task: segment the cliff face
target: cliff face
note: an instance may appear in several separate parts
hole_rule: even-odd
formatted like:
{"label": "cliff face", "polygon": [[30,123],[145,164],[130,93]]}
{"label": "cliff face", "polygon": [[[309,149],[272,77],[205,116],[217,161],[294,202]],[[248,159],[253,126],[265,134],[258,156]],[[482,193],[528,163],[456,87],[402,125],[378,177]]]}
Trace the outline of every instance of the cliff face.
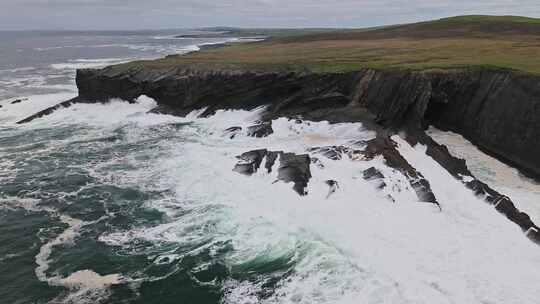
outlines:
{"label": "cliff face", "polygon": [[[518,74],[506,71],[472,70],[411,72],[364,69],[355,72],[318,74],[310,73],[287,73],[229,70],[194,70],[179,68],[166,71],[135,69],[118,72],[113,67],[100,70],[80,70],[76,73],[80,96],[70,102],[100,102],[115,98],[131,101],[143,94],[156,99],[158,106],[152,111],[177,115],[184,115],[196,109],[207,109],[200,115],[210,115],[220,109],[251,109],[261,106],[267,106],[266,116],[261,119],[267,122],[252,128],[263,127],[261,133],[252,136],[264,136],[272,132],[269,120],[282,116],[312,120],[327,120],[331,122],[361,122],[369,129],[376,131],[377,139],[368,142],[364,157],[383,156],[387,164],[411,178],[411,186],[428,201],[438,205],[437,199],[431,191],[429,182],[401,156],[390,136],[397,131],[406,131],[406,138],[411,144],[422,143],[427,147],[427,154],[467,187],[520,227],[531,240],[540,244],[540,228],[534,224],[528,215],[517,209],[509,198],[476,179],[464,178],[472,176],[464,161],[453,157],[444,146],[439,145],[422,131],[429,125],[460,133],[487,152],[511,163],[534,176],[540,177],[540,99],[540,77]],[[344,147],[325,147],[334,151],[347,151]],[[234,136],[235,126],[226,130]],[[47,115],[54,107],[44,111]]]}
{"label": "cliff face", "polygon": [[540,174],[540,78],[523,75],[517,75],[510,73],[478,72],[459,76],[455,75],[437,78],[432,82],[433,92],[440,92],[432,98],[428,106],[425,117],[436,126],[445,130],[450,130],[461,134],[486,151],[514,164],[525,172],[538,178]]}
{"label": "cliff face", "polygon": [[232,71],[204,71],[184,69],[173,69],[165,72],[136,69],[120,72],[107,68],[102,70],[79,70],[76,75],[80,99],[88,101],[101,101],[117,97],[130,101],[143,94],[155,99],[159,105],[156,111],[184,115],[195,109],[206,107],[206,116],[220,109],[249,109],[264,105],[269,106],[268,119],[279,116],[300,117],[313,120],[328,120],[333,122],[356,121],[374,121],[381,126],[416,132],[429,124],[445,130],[450,130],[461,134],[486,151],[516,165],[525,172],[540,177],[540,77],[516,74],[506,71],[467,70],[418,72],[380,71],[368,69],[348,73],[308,74]]}

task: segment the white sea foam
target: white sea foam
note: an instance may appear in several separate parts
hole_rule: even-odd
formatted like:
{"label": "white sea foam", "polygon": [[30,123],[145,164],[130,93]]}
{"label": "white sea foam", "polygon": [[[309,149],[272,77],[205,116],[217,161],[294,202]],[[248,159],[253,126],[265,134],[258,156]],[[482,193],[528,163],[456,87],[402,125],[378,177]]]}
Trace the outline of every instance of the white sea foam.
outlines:
{"label": "white sea foam", "polygon": [[465,159],[468,167],[475,176],[480,180],[485,182],[498,191],[512,199],[517,208],[527,213],[537,225],[540,224],[540,184],[520,174],[518,170],[505,164],[498,160],[484,153],[471,143],[460,135],[452,132],[445,132],[432,127],[428,130],[428,134],[436,141],[447,146],[449,150],[454,156]]}
{"label": "white sea foam", "polygon": [[36,275],[39,280],[45,282],[53,286],[62,286],[68,288],[71,292],[65,295],[59,296],[55,301],[65,303],[94,303],[97,298],[102,298],[108,294],[108,286],[120,284],[124,282],[123,276],[119,274],[111,274],[103,276],[91,270],[81,270],[73,273],[66,277],[62,277],[57,275],[51,276],[47,276],[47,271],[50,267],[50,256],[54,248],[58,246],[68,246],[73,244],[80,231],[84,226],[93,224],[105,218],[102,218],[92,222],[86,222],[64,215],[60,215],[60,220],[69,226],[62,233],[52,240],[46,243],[40,248],[40,252],[36,255],[35,260],[38,266],[35,270]]}
{"label": "white sea foam", "polygon": [[0,84],[4,87],[9,89],[14,88],[25,86],[30,87],[39,87],[46,84],[48,77],[42,75],[34,74],[32,75],[28,75],[20,77],[16,77],[10,76],[9,77],[3,76],[3,78],[0,78]]}
{"label": "white sea foam", "polygon": [[[263,108],[252,111],[219,111],[212,117],[197,118],[198,112],[185,118],[145,113],[156,104],[143,96],[135,106],[115,100],[108,104],[76,105],[31,123],[29,128],[78,123],[105,131],[123,125],[127,130],[127,141],[157,128],[167,128],[172,123],[189,123],[175,131],[181,140],[163,139],[155,149],[163,152],[138,164],[143,168],[125,173],[132,176],[111,181],[159,189],[168,189],[172,196],[146,203],[147,207],[164,211],[168,220],[160,225],[104,234],[99,237],[100,242],[129,250],[131,242],[138,240],[195,248],[189,252],[164,253],[154,259],[157,265],[205,251],[216,256],[221,244],[228,243],[234,248],[219,259],[229,270],[257,263],[270,263],[282,259],[287,261],[291,271],[277,285],[269,298],[260,299],[260,293],[273,274],[279,277],[285,273],[262,274],[251,280],[230,280],[224,285],[225,303],[529,303],[536,303],[540,295],[536,282],[540,281],[538,248],[525,237],[519,228],[480,199],[425,154],[425,146],[412,147],[398,137],[393,137],[401,154],[429,180],[442,209],[420,202],[413,190],[407,188],[404,176],[387,167],[381,157],[368,161],[356,161],[345,158],[335,161],[310,153],[322,161],[324,168],[313,166],[307,196],[300,197],[291,189],[292,185],[275,181],[277,172],[266,173],[262,170],[249,178],[231,171],[239,154],[257,148],[303,153],[313,146],[340,145],[353,146],[355,141],[372,139],[374,135],[359,124],[297,123],[283,118],[272,121],[275,133],[265,138],[252,138],[241,134],[233,139],[223,136],[223,129],[234,126],[248,127],[260,119]],[[388,192],[381,192],[363,178],[363,170],[376,166],[386,177]],[[338,191],[327,199],[328,188],[324,182],[330,178],[340,183]],[[102,277],[88,272],[71,277],[75,283],[82,277],[89,277],[91,282],[102,282]],[[81,228],[74,223],[69,225],[66,241]],[[118,282],[119,276],[104,277],[105,282]],[[137,159],[128,157],[113,160],[137,163]],[[171,274],[149,277],[145,280],[159,280]],[[395,197],[395,204],[385,198],[387,193]]]}
{"label": "white sea foam", "polygon": [[53,216],[58,216],[61,222],[68,226],[65,230],[53,239],[43,244],[35,258],[37,266],[35,270],[36,277],[40,280],[54,286],[63,286],[73,291],[69,294],[60,296],[57,300],[61,300],[64,303],[92,303],[92,299],[106,294],[109,286],[122,283],[124,279],[120,274],[114,274],[102,276],[90,270],[84,270],[78,271],[66,277],[62,277],[57,275],[50,276],[46,275],[51,263],[50,257],[55,247],[72,245],[79,234],[82,227],[99,222],[106,217],[103,217],[95,221],[89,222],[84,222],[78,219],[65,215],[59,214],[53,208],[39,205],[40,201],[36,199],[28,199],[12,197],[0,199],[0,207],[15,208],[20,208],[34,212],[46,212]]}
{"label": "white sea foam", "polygon": [[[308,122],[300,124],[284,119],[274,120],[275,133],[266,138],[258,139],[243,136],[230,140],[217,132],[231,126],[247,126],[256,121],[262,108],[253,113],[242,111],[220,111],[214,116],[206,118],[189,117],[193,124],[180,130],[191,141],[179,143],[161,143],[173,151],[167,159],[156,160],[153,170],[160,173],[162,186],[175,188],[176,200],[160,202],[149,206],[165,211],[172,218],[171,222],[155,227],[102,235],[100,240],[110,245],[120,246],[138,238],[158,243],[165,242],[184,244],[206,243],[197,250],[213,247],[223,241],[231,240],[234,250],[225,260],[229,268],[256,260],[271,260],[289,255],[295,261],[294,274],[279,284],[274,296],[263,301],[281,303],[356,303],[360,301],[375,303],[477,303],[482,302],[533,303],[539,295],[534,283],[540,276],[534,269],[540,262],[535,245],[526,239],[518,228],[478,198],[420,151],[412,148],[398,138],[401,153],[429,179],[443,210],[421,203],[412,191],[395,191],[396,203],[391,203],[369,183],[362,180],[362,171],[372,166],[380,168],[389,180],[403,181],[404,177],[386,167],[381,159],[365,162],[345,159],[338,161],[323,160],[325,168],[313,167],[308,197],[300,197],[290,189],[291,185],[280,183],[273,184],[275,174],[258,173],[250,178],[230,172],[236,161],[234,156],[251,149],[265,148],[306,153],[306,147],[349,143],[353,140],[368,139],[374,136],[357,124],[332,125]],[[263,282],[229,281],[225,286],[226,302],[235,303],[262,302],[257,296]],[[327,178],[340,181],[340,191],[326,200],[327,189],[323,183]],[[184,202],[182,207],[192,209],[194,213],[175,219],[176,201]],[[505,267],[507,259],[520,260],[513,267]],[[216,225],[212,230],[199,230],[205,223]]]}
{"label": "white sea foam", "polygon": [[16,122],[32,115],[40,111],[70,99],[74,98],[77,94],[73,91],[70,92],[66,92],[50,94],[28,96],[24,97],[22,102],[14,104],[10,103],[15,99],[13,98],[0,101],[1,108],[0,109],[0,125],[11,125]]}
{"label": "white sea foam", "polygon": [[118,99],[113,99],[105,104],[75,104],[67,108],[63,108],[56,111],[49,117],[35,120],[35,124],[43,126],[54,124],[85,124],[93,126],[117,126],[132,123],[144,126],[148,126],[176,122],[182,120],[177,117],[147,113],[156,106],[156,102],[152,99],[144,95],[137,98],[135,105]]}

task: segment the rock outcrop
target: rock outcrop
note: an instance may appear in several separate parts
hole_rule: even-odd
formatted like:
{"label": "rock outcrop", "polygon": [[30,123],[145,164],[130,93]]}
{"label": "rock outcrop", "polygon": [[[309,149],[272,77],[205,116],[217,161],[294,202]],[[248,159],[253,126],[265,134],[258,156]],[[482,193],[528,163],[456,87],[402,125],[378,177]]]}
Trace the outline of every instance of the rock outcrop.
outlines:
{"label": "rock outcrop", "polygon": [[[435,204],[440,210],[441,208],[431,188],[429,181],[409,163],[399,152],[396,148],[397,145],[389,138],[385,136],[379,136],[374,139],[361,143],[356,143],[357,146],[364,145],[363,149],[354,149],[342,146],[320,147],[308,149],[312,152],[320,154],[325,157],[334,160],[339,160],[346,156],[350,159],[364,161],[373,159],[377,156],[381,155],[384,159],[387,166],[401,172],[407,179],[411,187],[415,191],[419,201]],[[379,189],[386,187],[383,180],[384,176],[380,171],[373,167],[364,171],[364,179],[370,181],[376,181]]]}
{"label": "rock outcrop", "polygon": [[[102,102],[117,97],[131,102],[143,94],[157,100],[158,106],[152,111],[177,115],[186,115],[194,110],[205,109],[201,116],[211,115],[220,109],[239,109],[250,110],[262,106],[267,108],[260,125],[248,128],[246,132],[252,136],[263,137],[272,133],[271,120],[279,117],[336,122],[362,122],[364,126],[377,132],[377,140],[367,144],[366,152],[383,155],[388,165],[410,177],[411,185],[422,199],[437,204],[428,182],[413,168],[407,166],[393,148],[389,136],[398,131],[405,131],[410,142],[422,142],[428,146],[428,153],[458,179],[463,175],[472,176],[461,162],[426,136],[423,130],[429,125],[461,134],[486,152],[517,167],[529,176],[540,179],[540,77],[511,71],[474,68],[453,70],[407,71],[363,69],[345,73],[276,72],[256,70],[226,69],[213,70],[176,67],[166,70],[136,67],[128,68],[109,67],[101,70],[85,69],[77,71],[78,98],[62,105],[67,106],[75,102]],[[474,193],[487,193],[486,200],[523,229],[531,239],[540,239],[539,229],[506,198],[478,180],[463,181]],[[280,179],[294,182],[296,192],[303,194],[311,173],[301,168],[310,163],[309,157],[301,160],[296,156],[291,158],[285,153],[279,153],[280,157],[287,166],[280,168]],[[256,153],[235,169],[250,174],[258,169],[260,156]],[[325,153],[339,158],[340,151],[332,148]],[[232,138],[242,130],[234,128],[226,133]],[[40,112],[36,117],[50,113],[55,107]],[[31,117],[20,122],[30,121]]]}
{"label": "rock outcrop", "polygon": [[258,171],[261,165],[263,160],[266,160],[264,165],[267,173],[271,173],[276,160],[279,164],[277,172],[277,179],[286,183],[293,182],[293,188],[299,195],[307,195],[306,188],[311,177],[311,172],[310,168],[311,160],[308,155],[297,155],[293,153],[285,153],[281,151],[276,152],[263,149],[246,152],[236,157],[240,160],[232,171],[247,175],[251,175]]}
{"label": "rock outcrop", "polygon": [[311,120],[328,120],[332,122],[373,121],[385,127],[419,129],[431,124],[444,130],[450,130],[461,134],[487,152],[516,166],[531,176],[540,177],[540,84],[540,77],[520,74],[508,71],[472,69],[467,70],[410,72],[406,71],[384,71],[365,69],[356,72],[316,74],[308,73],[286,73],[232,70],[219,70],[213,71],[176,68],[165,71],[136,68],[120,71],[114,68],[107,68],[100,70],[78,70],[77,76],[80,98],[87,100],[105,100],[116,97],[131,101],[143,94],[155,99],[160,105],[155,111],[184,115],[196,109],[207,108],[203,115],[209,115],[220,109],[251,109],[264,105],[268,106],[267,119],[283,116],[300,117]]}
{"label": "rock outcrop", "polygon": [[247,135],[253,137],[265,137],[272,134],[274,132],[271,125],[271,122],[264,122],[257,125],[251,126],[247,128]]}
{"label": "rock outcrop", "polygon": [[25,99],[18,98],[20,99],[16,99],[10,102],[10,104],[17,104],[22,102],[28,99],[24,98]]}

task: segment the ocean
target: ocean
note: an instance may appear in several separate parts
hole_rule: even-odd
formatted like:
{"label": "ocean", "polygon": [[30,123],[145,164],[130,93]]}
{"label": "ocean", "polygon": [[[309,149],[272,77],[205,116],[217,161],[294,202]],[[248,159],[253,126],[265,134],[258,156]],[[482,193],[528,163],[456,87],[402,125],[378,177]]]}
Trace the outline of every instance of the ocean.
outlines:
{"label": "ocean", "polygon": [[[199,118],[196,111],[185,117],[148,113],[157,103],[144,95],[134,104],[115,99],[105,104],[77,104],[21,126],[14,122],[77,95],[74,79],[76,69],[98,67],[139,59],[150,59],[197,50],[197,45],[224,42],[224,38],[200,39],[179,39],[173,37],[189,31],[145,31],[141,32],[0,32],[0,249],[0,303],[308,303],[505,303],[534,304],[540,299],[540,251],[519,228],[470,191],[425,154],[425,147],[411,145],[394,135],[400,153],[429,179],[442,210],[420,201],[402,174],[386,166],[382,158],[364,161],[346,158],[330,160],[309,150],[313,147],[340,145],[354,147],[358,141],[372,139],[375,135],[358,123],[299,122],[282,118],[273,121],[274,133],[266,138],[254,138],[242,133],[232,138],[223,131],[232,126],[248,127],[258,121],[264,108],[247,111],[218,111],[213,117]],[[458,135],[430,128],[430,135],[457,155],[466,159],[474,174],[511,198],[539,224],[540,220],[540,185],[486,155]],[[320,160],[312,167],[307,196],[299,196],[288,183],[276,182],[277,172],[259,172],[249,177],[233,172],[239,154],[259,148],[304,154]],[[385,174],[385,190],[363,179],[363,171],[373,166]],[[339,189],[330,196],[325,181],[339,180]]]}

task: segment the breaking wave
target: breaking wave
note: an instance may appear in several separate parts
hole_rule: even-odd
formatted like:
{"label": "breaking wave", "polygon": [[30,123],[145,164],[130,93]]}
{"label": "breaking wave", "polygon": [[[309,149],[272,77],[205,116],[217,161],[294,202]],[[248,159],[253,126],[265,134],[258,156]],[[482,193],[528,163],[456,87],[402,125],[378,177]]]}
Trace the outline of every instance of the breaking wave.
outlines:
{"label": "breaking wave", "polygon": [[[114,298],[118,288],[128,285],[134,298],[149,299],[153,285],[166,295],[178,292],[165,282],[178,282],[216,294],[222,303],[535,303],[540,296],[537,247],[525,238],[519,229],[474,195],[425,154],[425,146],[412,147],[398,136],[393,137],[401,154],[429,180],[442,209],[423,203],[405,183],[406,177],[385,165],[384,159],[361,160],[345,157],[338,160],[328,159],[309,148],[328,146],[345,146],[361,149],[357,142],[374,138],[375,134],[358,123],[330,124],[326,122],[297,121],[281,118],[273,121],[274,133],[265,138],[253,138],[242,132],[232,139],[223,133],[228,127],[239,126],[244,130],[259,120],[264,108],[249,111],[219,111],[211,117],[198,118],[196,112],[184,118],[148,113],[155,105],[154,100],[143,96],[133,105],[115,99],[107,104],[77,104],[14,130],[5,130],[4,138],[27,138],[24,144],[5,141],[0,156],[8,161],[0,169],[0,175],[10,186],[20,182],[34,162],[56,159],[60,164],[49,164],[51,172],[70,167],[71,183],[80,179],[87,181],[60,191],[46,190],[41,186],[29,191],[17,190],[16,195],[2,198],[0,205],[10,210],[20,208],[33,212],[43,212],[58,222],[59,230],[42,237],[42,244],[35,258],[37,278],[53,286],[61,286],[66,290],[52,299],[69,303],[107,301]],[[277,181],[276,172],[258,172],[248,177],[233,172],[237,155],[260,148],[309,155],[320,160],[320,165],[312,165],[307,197],[297,195],[290,184]],[[97,248],[109,255],[110,269],[95,260],[77,261],[71,251],[88,254]],[[385,191],[363,178],[363,172],[372,166],[384,172]],[[339,181],[339,190],[328,198],[327,180]],[[46,175],[26,180],[28,187],[51,178]],[[19,171],[14,178],[6,176],[15,166]],[[53,204],[45,191],[60,201]]]}

